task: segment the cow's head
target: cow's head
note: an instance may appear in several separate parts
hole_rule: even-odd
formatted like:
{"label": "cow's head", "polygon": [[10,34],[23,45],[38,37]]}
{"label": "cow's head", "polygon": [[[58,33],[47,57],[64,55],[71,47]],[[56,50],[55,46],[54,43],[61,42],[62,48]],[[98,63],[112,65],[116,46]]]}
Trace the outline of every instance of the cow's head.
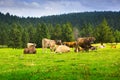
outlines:
{"label": "cow's head", "polygon": [[58,45],[61,45],[62,43],[62,41],[60,40],[56,40],[56,44]]}

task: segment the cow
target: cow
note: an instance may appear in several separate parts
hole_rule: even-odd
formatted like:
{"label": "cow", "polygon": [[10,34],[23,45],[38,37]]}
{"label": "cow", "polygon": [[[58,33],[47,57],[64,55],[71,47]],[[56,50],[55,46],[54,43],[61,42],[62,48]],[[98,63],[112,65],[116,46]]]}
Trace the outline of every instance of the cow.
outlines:
{"label": "cow", "polygon": [[62,44],[61,40],[53,40],[45,38],[43,38],[42,41],[42,47],[43,49],[48,48],[50,48],[51,51],[53,51],[53,49],[56,44],[61,45]]}
{"label": "cow", "polygon": [[69,47],[65,45],[61,45],[57,46],[57,47],[55,51],[55,53],[63,53],[70,52],[70,47]]}
{"label": "cow", "polygon": [[77,52],[84,51],[84,49],[78,46],[75,46],[74,52]]}
{"label": "cow", "polygon": [[111,48],[116,48],[116,45],[115,44],[111,44]]}
{"label": "cow", "polygon": [[60,46],[58,45],[54,45],[53,50],[54,51]]}
{"label": "cow", "polygon": [[88,51],[91,45],[91,42],[92,44],[95,40],[95,38],[93,37],[84,37],[82,38],[78,38],[77,41],[77,45],[84,49],[86,51]]}
{"label": "cow", "polygon": [[36,52],[36,50],[35,45],[30,45],[29,48],[27,44],[27,48],[24,49],[24,54],[35,54]]}
{"label": "cow", "polygon": [[107,46],[103,45],[100,45],[99,48],[105,48]]}
{"label": "cow", "polygon": [[73,47],[72,48],[76,46],[77,42],[75,41],[71,42],[63,42],[63,45],[65,45],[69,47]]}

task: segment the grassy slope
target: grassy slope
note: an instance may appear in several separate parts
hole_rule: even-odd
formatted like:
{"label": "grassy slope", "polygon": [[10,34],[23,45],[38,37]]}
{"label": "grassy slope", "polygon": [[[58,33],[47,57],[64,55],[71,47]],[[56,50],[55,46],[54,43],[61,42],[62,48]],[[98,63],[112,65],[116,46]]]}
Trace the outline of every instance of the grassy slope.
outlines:
{"label": "grassy slope", "polygon": [[49,49],[48,52],[49,53],[42,53],[42,51],[41,49],[37,49],[37,54],[32,54],[28,55],[23,54],[23,49],[12,49],[8,48],[0,49],[0,79],[3,80],[47,80],[45,79],[50,80],[119,80],[120,76],[120,44],[118,44],[116,49],[111,49],[109,45],[106,45],[107,47],[103,49],[99,49],[95,51],[86,52],[74,53],[73,50],[69,53],[59,54],[50,53]]}

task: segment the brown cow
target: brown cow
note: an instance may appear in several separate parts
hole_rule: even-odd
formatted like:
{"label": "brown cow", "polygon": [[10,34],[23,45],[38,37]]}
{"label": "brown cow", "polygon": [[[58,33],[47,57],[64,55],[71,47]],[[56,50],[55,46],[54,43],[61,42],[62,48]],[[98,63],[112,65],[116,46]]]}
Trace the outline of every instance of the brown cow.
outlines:
{"label": "brown cow", "polygon": [[113,45],[112,43],[111,48],[116,48],[116,45]]}
{"label": "brown cow", "polygon": [[36,49],[34,48],[25,48],[24,50],[24,54],[30,54],[28,53],[32,54],[35,54],[36,53]]}
{"label": "brown cow", "polygon": [[36,49],[35,46],[37,45],[33,45],[33,44],[28,46],[28,45],[27,43],[27,48],[24,49],[24,54],[35,54],[36,53]]}
{"label": "brown cow", "polygon": [[77,45],[78,45],[85,50],[88,51],[91,46],[91,42],[92,44],[95,40],[95,38],[93,37],[85,37],[83,38],[78,38],[77,41]]}
{"label": "brown cow", "polygon": [[74,52],[78,52],[83,51],[85,50],[78,45],[76,45],[74,51]]}
{"label": "brown cow", "polygon": [[75,41],[73,42],[63,42],[63,45],[65,45],[69,47],[73,47],[72,48],[76,46],[77,42]]}
{"label": "brown cow", "polygon": [[61,45],[61,40],[52,40],[45,38],[43,38],[42,41],[42,48],[45,49],[46,48],[50,48],[51,51],[53,51],[53,49],[56,44]]}

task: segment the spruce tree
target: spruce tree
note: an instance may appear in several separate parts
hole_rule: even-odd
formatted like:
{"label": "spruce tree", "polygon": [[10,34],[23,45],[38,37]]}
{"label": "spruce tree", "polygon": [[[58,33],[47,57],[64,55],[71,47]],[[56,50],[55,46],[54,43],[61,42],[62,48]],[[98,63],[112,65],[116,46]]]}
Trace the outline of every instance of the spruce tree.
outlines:
{"label": "spruce tree", "polygon": [[119,41],[120,43],[120,31],[116,30],[115,29],[114,34],[116,45]]}
{"label": "spruce tree", "polygon": [[27,31],[27,30],[24,29],[22,32],[22,46],[24,49],[29,41],[29,35]]}
{"label": "spruce tree", "polygon": [[53,36],[55,37],[52,39],[60,40],[61,38],[62,33],[60,23],[59,25],[58,23],[54,29]]}
{"label": "spruce tree", "polygon": [[40,24],[38,24],[36,30],[36,39],[37,47],[42,47],[42,39],[45,38],[50,38],[50,36],[48,28],[46,24],[44,23]]}
{"label": "spruce tree", "polygon": [[98,40],[101,44],[102,45],[104,44],[102,43],[109,42],[114,42],[114,40],[113,33],[106,20],[105,18],[99,25],[96,29],[96,34],[95,32],[96,36],[97,42]]}
{"label": "spruce tree", "polygon": [[63,41],[73,41],[74,39],[74,35],[72,27],[73,26],[69,23],[67,23],[63,25],[62,28],[62,37]]}
{"label": "spruce tree", "polygon": [[19,29],[18,30],[18,25],[14,23],[15,24],[12,24],[11,28],[12,26],[9,36],[9,47],[16,48],[21,48],[22,44],[21,37],[22,39],[22,35]]}

